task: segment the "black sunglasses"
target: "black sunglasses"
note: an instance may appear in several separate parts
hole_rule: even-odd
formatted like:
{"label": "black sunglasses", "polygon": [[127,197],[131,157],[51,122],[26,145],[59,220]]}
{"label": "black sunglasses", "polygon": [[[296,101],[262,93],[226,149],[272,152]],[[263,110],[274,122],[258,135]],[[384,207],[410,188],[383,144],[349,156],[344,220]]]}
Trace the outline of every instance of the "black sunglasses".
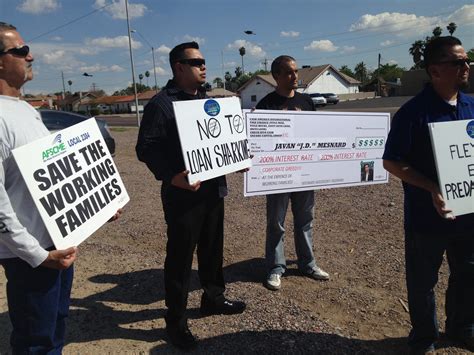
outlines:
{"label": "black sunglasses", "polygon": [[189,59],[182,59],[178,61],[179,63],[183,64],[187,64],[194,67],[201,67],[201,66],[205,65],[205,59],[199,58],[193,58]]}
{"label": "black sunglasses", "polygon": [[11,54],[17,56],[24,57],[28,56],[30,50],[29,46],[25,45],[20,47],[15,47],[2,52],[0,52],[0,55]]}
{"label": "black sunglasses", "polygon": [[466,65],[466,64],[469,65],[472,63],[472,60],[468,58],[464,58],[466,59],[457,59],[453,60],[441,61],[435,64],[449,64],[452,66],[462,67]]}

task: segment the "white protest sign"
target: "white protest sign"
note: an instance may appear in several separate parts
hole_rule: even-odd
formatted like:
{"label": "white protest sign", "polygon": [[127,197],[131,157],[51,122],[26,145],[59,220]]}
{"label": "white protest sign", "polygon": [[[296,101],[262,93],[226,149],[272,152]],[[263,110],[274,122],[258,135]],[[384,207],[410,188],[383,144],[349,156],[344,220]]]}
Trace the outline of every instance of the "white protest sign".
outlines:
{"label": "white protest sign", "polygon": [[237,97],[230,98],[194,100],[173,102],[174,111],[186,169],[190,172],[188,176],[189,183],[208,180],[220,176],[250,167],[251,162],[246,131],[239,100]]}
{"label": "white protest sign", "polygon": [[429,128],[438,175],[440,189],[446,204],[446,208],[452,210],[452,215],[457,216],[474,212],[474,120],[459,120],[447,122],[430,123]]}
{"label": "white protest sign", "polygon": [[387,183],[389,174],[383,167],[382,157],[390,123],[390,113],[333,112],[329,111],[308,111],[244,110],[248,131],[250,147],[253,157],[253,166],[244,176],[244,195],[249,196],[320,189]]}
{"label": "white protest sign", "polygon": [[79,245],[112,217],[118,209],[124,206],[130,200],[127,192],[94,118],[85,121],[13,150],[13,155],[29,190],[56,248],[61,249]]}

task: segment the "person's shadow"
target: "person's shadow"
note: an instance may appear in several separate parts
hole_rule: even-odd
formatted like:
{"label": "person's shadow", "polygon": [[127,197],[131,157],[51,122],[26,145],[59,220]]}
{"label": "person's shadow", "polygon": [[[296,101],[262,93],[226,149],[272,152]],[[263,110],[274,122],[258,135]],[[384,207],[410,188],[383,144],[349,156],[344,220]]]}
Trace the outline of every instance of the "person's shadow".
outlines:
{"label": "person's shadow", "polygon": [[[103,274],[90,277],[91,283],[116,285],[109,289],[81,298],[72,298],[66,339],[67,343],[82,343],[105,339],[128,339],[149,342],[155,342],[161,339],[166,339],[165,331],[159,326],[148,326],[147,329],[134,328],[134,322],[152,322],[164,317],[165,309],[158,309],[154,303],[164,300],[163,269],[149,269],[121,274]],[[256,353],[260,352],[269,353],[356,353],[366,354],[377,353],[402,353],[407,351],[405,339],[363,340],[346,338],[335,334],[313,333],[281,330],[253,331],[242,331],[201,340],[197,352],[210,353]],[[228,284],[234,282],[261,283],[266,273],[264,258],[255,258],[230,265],[224,268],[225,277]],[[0,314],[0,353],[8,352],[10,326],[7,312]],[[201,289],[197,273],[194,269],[191,279],[190,291]],[[167,344],[154,347],[153,352],[175,352],[175,348]],[[187,311],[190,318],[200,318],[199,309],[191,309]],[[121,305],[137,305],[140,310],[121,310]]]}

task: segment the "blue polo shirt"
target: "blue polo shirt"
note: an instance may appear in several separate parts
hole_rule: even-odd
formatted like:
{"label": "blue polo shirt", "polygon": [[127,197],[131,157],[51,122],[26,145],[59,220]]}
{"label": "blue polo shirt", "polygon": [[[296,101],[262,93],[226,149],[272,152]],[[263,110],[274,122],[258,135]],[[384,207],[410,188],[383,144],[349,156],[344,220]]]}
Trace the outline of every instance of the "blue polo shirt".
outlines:
{"label": "blue polo shirt", "polygon": [[[428,128],[428,123],[470,119],[474,119],[474,98],[459,92],[457,100],[457,106],[452,106],[445,101],[436,93],[431,85],[427,85],[424,90],[400,108],[393,118],[391,127],[386,144],[383,159],[386,160],[407,162],[413,168],[431,180],[438,182],[438,180]],[[442,234],[447,232],[455,233],[474,232],[474,214],[459,216],[453,221],[446,220],[439,215],[433,205],[431,194],[425,190],[403,182],[403,186],[405,194],[404,202],[405,212],[405,229],[420,233],[431,233]]]}

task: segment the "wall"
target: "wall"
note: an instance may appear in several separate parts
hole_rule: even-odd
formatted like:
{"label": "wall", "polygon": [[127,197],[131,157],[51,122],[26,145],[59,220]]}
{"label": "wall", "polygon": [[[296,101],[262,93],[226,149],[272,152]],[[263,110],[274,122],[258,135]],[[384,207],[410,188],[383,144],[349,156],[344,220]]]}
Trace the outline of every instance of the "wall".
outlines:
{"label": "wall", "polygon": [[[240,93],[242,105],[242,108],[246,109],[250,109],[256,106],[259,101],[270,92],[274,91],[274,87],[266,82],[262,80],[258,79],[250,79],[253,81],[245,88]],[[251,101],[252,95],[256,95],[256,101]],[[256,85],[258,81],[260,84]]]}

